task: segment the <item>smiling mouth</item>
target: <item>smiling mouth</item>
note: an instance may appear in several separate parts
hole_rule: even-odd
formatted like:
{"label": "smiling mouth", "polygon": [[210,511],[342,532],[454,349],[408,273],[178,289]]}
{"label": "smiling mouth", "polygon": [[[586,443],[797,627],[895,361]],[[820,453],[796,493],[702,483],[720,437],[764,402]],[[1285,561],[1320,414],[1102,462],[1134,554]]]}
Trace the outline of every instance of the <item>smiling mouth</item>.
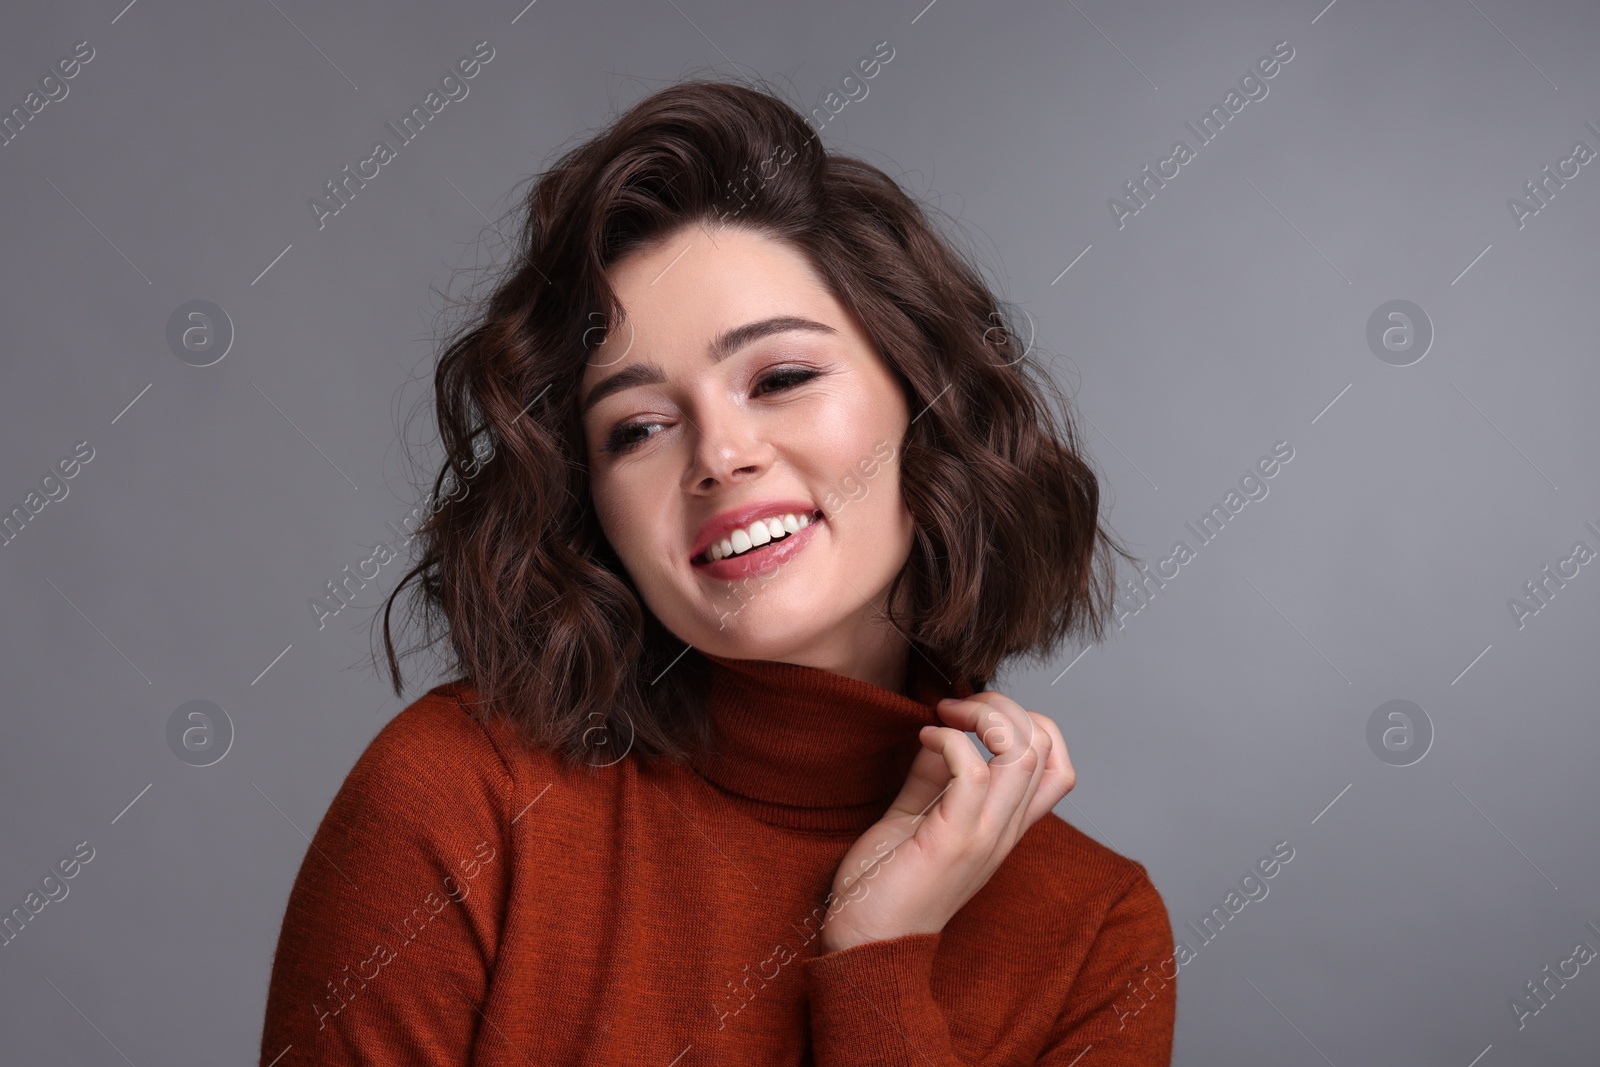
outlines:
{"label": "smiling mouth", "polygon": [[[769,526],[767,530],[768,539],[758,545],[752,543],[741,552],[737,546],[750,541],[749,526],[733,532],[742,536],[737,540],[731,535],[716,540],[702,552],[691,559],[691,564],[703,565],[758,556],[783,544],[798,533],[810,527],[824,518],[823,512],[819,508],[803,515],[804,521],[795,532],[783,528],[781,536],[773,533]],[[712,551],[726,541],[733,551],[713,559],[711,555]],[[779,526],[784,527],[780,519]]]}

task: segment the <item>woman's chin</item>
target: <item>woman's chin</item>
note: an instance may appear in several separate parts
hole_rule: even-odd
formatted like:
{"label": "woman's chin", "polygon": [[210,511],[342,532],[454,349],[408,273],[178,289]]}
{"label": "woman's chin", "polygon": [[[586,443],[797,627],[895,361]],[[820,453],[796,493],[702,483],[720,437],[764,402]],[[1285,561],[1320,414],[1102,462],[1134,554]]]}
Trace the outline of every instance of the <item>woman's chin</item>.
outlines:
{"label": "woman's chin", "polygon": [[763,604],[748,603],[741,608],[724,609],[720,615],[701,626],[705,638],[695,646],[712,654],[741,659],[785,659],[793,650],[810,646],[837,621],[831,617],[821,621],[827,625],[800,625],[799,621],[804,612],[798,605],[785,604],[785,599],[773,594]]}

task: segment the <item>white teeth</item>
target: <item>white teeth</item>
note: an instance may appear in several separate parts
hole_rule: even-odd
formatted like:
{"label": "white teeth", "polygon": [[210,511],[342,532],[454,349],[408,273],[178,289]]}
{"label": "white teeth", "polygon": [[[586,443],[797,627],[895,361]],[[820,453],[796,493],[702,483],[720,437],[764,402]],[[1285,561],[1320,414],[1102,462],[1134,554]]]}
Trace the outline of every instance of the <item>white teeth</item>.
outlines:
{"label": "white teeth", "polygon": [[748,527],[735,530],[728,536],[710,546],[706,553],[707,559],[712,562],[748,551],[753,548],[787,536],[807,527],[811,521],[811,514],[787,514],[754,521]]}

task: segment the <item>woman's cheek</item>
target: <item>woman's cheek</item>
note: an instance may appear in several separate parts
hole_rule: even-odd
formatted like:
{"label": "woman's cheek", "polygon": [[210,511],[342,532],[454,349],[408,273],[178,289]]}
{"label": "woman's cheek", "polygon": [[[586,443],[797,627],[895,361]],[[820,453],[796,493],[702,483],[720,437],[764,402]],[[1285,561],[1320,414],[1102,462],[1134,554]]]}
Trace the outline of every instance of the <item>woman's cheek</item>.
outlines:
{"label": "woman's cheek", "polygon": [[603,535],[626,565],[634,553],[630,541],[637,524],[628,521],[626,502],[628,489],[627,484],[611,477],[602,477],[593,481],[591,490],[597,518]]}

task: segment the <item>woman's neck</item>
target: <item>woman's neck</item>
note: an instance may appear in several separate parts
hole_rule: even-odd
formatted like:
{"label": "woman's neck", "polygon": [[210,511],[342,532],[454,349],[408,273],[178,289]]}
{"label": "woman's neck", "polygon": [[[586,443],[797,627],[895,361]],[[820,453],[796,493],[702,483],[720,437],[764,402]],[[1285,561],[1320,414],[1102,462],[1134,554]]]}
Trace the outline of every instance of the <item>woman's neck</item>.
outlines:
{"label": "woman's neck", "polygon": [[873,644],[855,643],[839,651],[833,663],[811,663],[806,665],[820,666],[835,673],[872,684],[905,696],[909,691],[909,657],[912,653],[908,642],[896,632],[891,631],[892,637]]}
{"label": "woman's neck", "polygon": [[818,668],[849,678],[868,683],[901,695],[909,694],[911,657],[915,655],[907,638],[872,607],[864,607],[863,612],[871,616],[847,632],[842,628],[824,636],[808,647],[792,649],[789,653],[751,656]]}
{"label": "woman's neck", "polygon": [[818,832],[859,834],[879,818],[903,786],[912,763],[922,748],[917,735],[921,727],[941,723],[934,706],[941,696],[969,696],[973,690],[945,670],[924,664],[920,653],[911,652],[911,693],[902,693],[828,669],[793,663],[794,656],[775,653],[758,658],[737,658],[708,653],[707,737],[694,745],[690,761],[696,772],[756,819],[773,825]]}
{"label": "woman's neck", "polygon": [[[730,658],[773,661],[817,668],[848,678],[864,682],[903,696],[910,694],[914,676],[912,658],[920,655],[900,628],[890,622],[877,604],[868,602],[849,622],[814,637],[808,644],[776,648],[752,642],[747,650],[725,649],[718,652]],[[902,589],[900,599],[902,614],[909,607],[907,590]]]}

